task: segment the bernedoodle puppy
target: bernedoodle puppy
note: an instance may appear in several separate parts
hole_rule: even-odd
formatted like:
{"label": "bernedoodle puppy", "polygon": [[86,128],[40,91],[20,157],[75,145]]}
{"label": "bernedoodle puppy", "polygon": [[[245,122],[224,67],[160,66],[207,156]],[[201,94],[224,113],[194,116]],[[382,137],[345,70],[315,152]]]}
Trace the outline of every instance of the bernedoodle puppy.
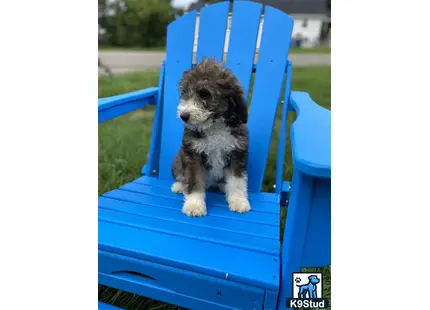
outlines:
{"label": "bernedoodle puppy", "polygon": [[178,115],[184,123],[184,133],[181,147],[172,164],[172,172],[176,181],[172,186],[172,191],[176,193],[183,193],[185,198],[182,211],[189,216],[203,216],[207,214],[205,199],[205,190],[211,188],[216,188],[225,193],[228,204],[231,211],[243,213],[251,209],[248,199],[246,165],[248,153],[248,129],[247,125],[248,111],[244,96],[244,92],[239,81],[232,72],[214,59],[208,58],[200,62],[193,68],[184,73],[179,84],[179,89],[181,93],[178,108]]}

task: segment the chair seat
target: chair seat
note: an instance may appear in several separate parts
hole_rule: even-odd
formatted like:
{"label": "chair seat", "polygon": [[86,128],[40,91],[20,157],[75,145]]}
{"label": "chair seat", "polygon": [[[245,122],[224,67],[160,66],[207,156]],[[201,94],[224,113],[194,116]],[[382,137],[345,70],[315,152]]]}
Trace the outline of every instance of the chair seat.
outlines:
{"label": "chair seat", "polygon": [[114,253],[136,259],[159,264],[216,278],[224,279],[249,286],[275,291],[279,289],[280,269],[280,198],[278,194],[266,193],[250,193],[249,198],[252,210],[244,214],[229,211],[224,195],[220,193],[208,193],[206,199],[208,216],[196,218],[189,217],[182,213],[183,195],[171,193],[170,187],[172,183],[144,176],[115,190],[106,193],[99,198],[98,224],[99,234],[99,251]]}

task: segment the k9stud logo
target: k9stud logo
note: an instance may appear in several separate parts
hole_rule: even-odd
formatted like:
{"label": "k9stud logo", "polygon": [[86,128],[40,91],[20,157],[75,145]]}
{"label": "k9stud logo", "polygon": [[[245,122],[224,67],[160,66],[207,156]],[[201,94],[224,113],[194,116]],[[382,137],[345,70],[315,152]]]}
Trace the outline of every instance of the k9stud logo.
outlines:
{"label": "k9stud logo", "polygon": [[316,308],[323,309],[328,308],[328,299],[324,299],[322,295],[323,289],[323,280],[322,273],[304,273],[298,272],[292,274],[292,285],[293,289],[292,296],[294,297],[286,299],[286,305],[288,308],[299,309],[297,308],[308,309]]}

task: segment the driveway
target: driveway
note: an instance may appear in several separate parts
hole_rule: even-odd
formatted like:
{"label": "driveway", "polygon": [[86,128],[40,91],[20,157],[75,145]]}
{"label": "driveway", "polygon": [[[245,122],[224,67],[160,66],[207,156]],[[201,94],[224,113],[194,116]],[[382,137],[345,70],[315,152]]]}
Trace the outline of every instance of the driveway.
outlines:
{"label": "driveway", "polygon": [[[159,51],[150,52],[148,51],[99,51],[100,60],[111,69],[113,73],[119,73],[137,71],[159,69],[165,57],[165,52]],[[305,66],[324,65],[331,66],[331,59],[330,54],[291,54],[288,58],[293,62],[293,66]]]}

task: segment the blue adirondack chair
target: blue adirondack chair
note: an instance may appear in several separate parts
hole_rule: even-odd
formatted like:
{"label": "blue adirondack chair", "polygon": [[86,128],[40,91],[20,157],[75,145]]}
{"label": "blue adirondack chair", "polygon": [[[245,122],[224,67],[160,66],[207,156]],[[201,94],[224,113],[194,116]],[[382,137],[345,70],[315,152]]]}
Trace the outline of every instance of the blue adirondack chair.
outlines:
{"label": "blue adirondack chair", "polygon": [[[156,105],[149,157],[141,177],[99,197],[98,233],[99,283],[115,288],[191,309],[287,309],[285,299],[293,296],[292,273],[304,268],[330,265],[330,203],[331,197],[330,112],[313,102],[307,93],[290,91],[292,65],[288,58],[293,22],[288,14],[266,5],[258,61],[254,64],[256,44],[262,12],[261,3],[235,0],[232,10],[232,21],[226,64],[237,76],[248,94],[252,73],[255,72],[249,119],[250,140],[248,165],[249,195],[252,210],[244,215],[229,211],[224,195],[210,192],[207,197],[208,216],[197,218],[188,217],[181,212],[183,197],[170,191],[173,180],[170,169],[173,158],[180,146],[183,126],[176,113],[179,96],[177,85],[184,71],[192,67],[193,50],[197,12],[190,12],[168,25],[166,59],[162,66],[158,87],[106,98],[99,99],[99,123],[103,122],[150,104]],[[201,9],[196,62],[209,55],[222,61],[229,8],[229,2],[220,2]],[[276,193],[263,193],[261,189],[276,113],[283,89],[284,99],[276,172]],[[286,143],[287,117],[289,111],[295,111],[297,115],[290,132],[294,170],[291,184],[282,180],[284,155]],[[280,211],[287,203],[289,197],[288,210],[283,243],[280,239]],[[99,309],[114,309],[110,306],[99,303]]]}

